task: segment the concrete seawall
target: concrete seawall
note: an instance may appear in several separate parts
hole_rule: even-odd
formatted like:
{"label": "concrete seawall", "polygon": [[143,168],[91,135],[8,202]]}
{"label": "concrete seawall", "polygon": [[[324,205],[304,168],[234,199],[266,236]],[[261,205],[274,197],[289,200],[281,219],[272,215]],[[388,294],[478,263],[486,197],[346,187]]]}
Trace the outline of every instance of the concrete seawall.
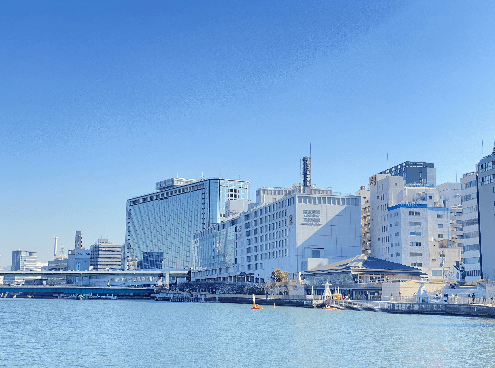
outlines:
{"label": "concrete seawall", "polygon": [[431,303],[386,303],[381,309],[382,311],[391,313],[414,314],[435,314],[465,316],[486,317],[495,318],[495,308],[490,306],[467,304],[453,304]]}

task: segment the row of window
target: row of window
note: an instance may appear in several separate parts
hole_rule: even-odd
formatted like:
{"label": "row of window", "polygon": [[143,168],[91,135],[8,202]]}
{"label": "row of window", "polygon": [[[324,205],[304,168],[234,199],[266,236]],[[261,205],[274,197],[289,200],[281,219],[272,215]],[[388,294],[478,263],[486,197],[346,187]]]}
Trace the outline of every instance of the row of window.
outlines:
{"label": "row of window", "polygon": [[298,196],[298,203],[307,204],[321,205],[322,204],[347,206],[346,205],[360,206],[360,198],[351,198],[347,197],[343,198],[337,197],[316,197],[302,196]]}
{"label": "row of window", "polygon": [[[247,263],[260,261],[278,258],[287,257],[288,255],[288,250],[286,249],[282,249],[277,251],[277,250],[271,252],[265,253],[259,254],[261,255],[246,256],[245,260],[244,262],[244,257],[241,257],[241,264],[244,264],[246,260]],[[235,258],[235,262],[237,265],[237,258]],[[249,270],[249,266],[248,264],[248,268]]]}
{"label": "row of window", "polygon": [[493,175],[488,175],[480,178],[479,183],[480,186],[487,185],[495,181],[495,174],[491,174]]}
{"label": "row of window", "polygon": [[275,212],[282,209],[295,204],[294,197],[290,198],[284,199],[266,206],[258,210],[253,211],[255,212],[248,213],[244,215],[244,220],[246,221],[265,215],[269,213]]}
{"label": "row of window", "polygon": [[469,232],[464,232],[463,237],[465,239],[475,238],[479,238],[479,231],[477,230]]}
{"label": "row of window", "polygon": [[469,245],[465,245],[463,248],[464,248],[464,252],[471,251],[477,251],[475,250],[479,251],[480,249],[480,245],[478,244],[473,244]]}
{"label": "row of window", "polygon": [[477,198],[477,192],[473,192],[475,193],[468,194],[461,197],[461,201],[462,203],[467,201],[472,200]]}
{"label": "row of window", "polygon": [[478,206],[476,205],[472,206],[471,206],[464,208],[463,209],[462,213],[465,214],[473,213],[474,212],[478,212]]}
{"label": "row of window", "polygon": [[196,184],[194,185],[186,186],[182,188],[172,190],[144,197],[139,198],[134,200],[130,200],[130,205],[135,205],[148,202],[155,200],[161,200],[166,199],[169,197],[178,195],[198,190],[204,189],[204,184]]}
{"label": "row of window", "polygon": [[465,183],[461,184],[461,190],[464,190],[471,187],[475,187],[477,185],[477,181],[475,180]]}
{"label": "row of window", "polygon": [[478,172],[481,173],[493,169],[491,168],[495,168],[495,160],[493,161],[491,161],[481,164],[478,165]]}

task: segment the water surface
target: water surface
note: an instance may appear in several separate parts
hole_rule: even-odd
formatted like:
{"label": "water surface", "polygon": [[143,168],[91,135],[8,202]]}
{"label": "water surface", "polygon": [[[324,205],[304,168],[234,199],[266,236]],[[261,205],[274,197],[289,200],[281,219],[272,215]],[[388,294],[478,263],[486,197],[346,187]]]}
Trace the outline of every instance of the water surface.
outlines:
{"label": "water surface", "polygon": [[285,307],[251,310],[249,305],[210,303],[172,303],[148,301],[112,300],[64,300],[0,299],[0,366],[12,367],[300,367],[495,367],[495,320],[465,317],[414,315],[398,315],[368,312],[321,310]]}

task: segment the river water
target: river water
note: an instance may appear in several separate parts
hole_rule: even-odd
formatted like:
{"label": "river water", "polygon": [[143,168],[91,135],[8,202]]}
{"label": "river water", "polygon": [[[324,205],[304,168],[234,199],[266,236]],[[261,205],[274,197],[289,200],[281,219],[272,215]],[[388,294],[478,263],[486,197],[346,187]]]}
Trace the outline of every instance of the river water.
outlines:
{"label": "river water", "polygon": [[251,310],[249,305],[210,303],[173,303],[149,301],[114,300],[64,300],[0,299],[0,366],[9,367],[284,367],[495,367],[495,320],[465,317],[413,315],[397,315],[375,312],[322,310],[287,307],[266,307],[262,310]]}

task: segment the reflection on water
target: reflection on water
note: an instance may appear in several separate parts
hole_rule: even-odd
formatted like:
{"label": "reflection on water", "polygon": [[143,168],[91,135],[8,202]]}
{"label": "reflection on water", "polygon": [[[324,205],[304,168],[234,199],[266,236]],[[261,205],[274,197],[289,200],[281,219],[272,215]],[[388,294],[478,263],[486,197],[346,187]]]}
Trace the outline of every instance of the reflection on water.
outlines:
{"label": "reflection on water", "polygon": [[495,320],[463,317],[410,315],[396,315],[383,313],[308,309],[283,307],[252,310],[250,305],[221,304],[171,303],[145,301],[0,299],[0,366],[14,367],[198,367],[430,367],[493,366],[494,353],[492,348],[495,337]]}

